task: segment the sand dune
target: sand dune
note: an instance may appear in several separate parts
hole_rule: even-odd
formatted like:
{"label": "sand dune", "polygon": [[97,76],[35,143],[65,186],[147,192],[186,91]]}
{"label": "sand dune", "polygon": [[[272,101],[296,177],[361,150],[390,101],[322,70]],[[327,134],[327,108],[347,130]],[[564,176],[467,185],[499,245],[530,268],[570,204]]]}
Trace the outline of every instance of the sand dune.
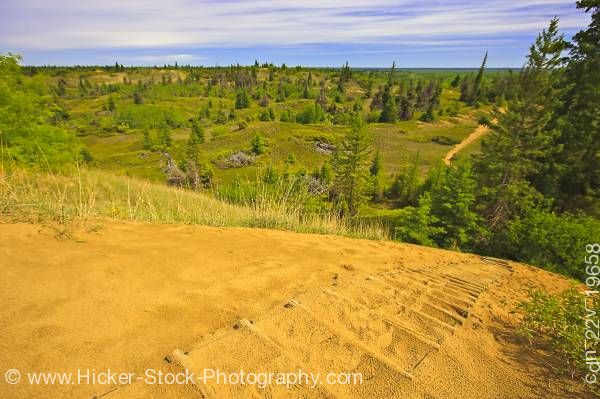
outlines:
{"label": "sand dune", "polygon": [[255,229],[129,223],[100,220],[69,232],[57,227],[25,224],[0,224],[0,285],[1,365],[25,371],[71,371],[77,369],[108,369],[139,374],[150,368],[170,372],[192,371],[197,374],[208,368],[265,372],[301,369],[312,372],[361,372],[363,384],[324,384],[314,388],[302,383],[288,388],[272,385],[264,389],[251,385],[224,385],[211,382],[182,385],[151,385],[139,381],[128,384],[37,385],[0,383],[0,397],[97,397],[110,398],[156,397],[267,398],[327,397],[350,398],[571,398],[584,396],[575,382],[549,372],[547,352],[530,349],[515,335],[516,317],[510,312],[531,286],[539,286],[555,291],[568,286],[568,281],[550,273],[516,263],[486,261],[478,256],[403,244]]}

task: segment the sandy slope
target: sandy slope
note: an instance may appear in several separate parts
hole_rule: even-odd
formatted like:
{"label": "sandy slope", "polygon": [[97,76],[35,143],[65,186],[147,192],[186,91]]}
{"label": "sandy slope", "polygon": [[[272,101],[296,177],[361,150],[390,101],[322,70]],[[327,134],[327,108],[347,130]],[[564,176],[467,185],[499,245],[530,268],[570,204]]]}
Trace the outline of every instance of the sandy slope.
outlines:
{"label": "sandy slope", "polygon": [[[510,312],[529,287],[540,286],[556,291],[569,285],[565,279],[524,265],[512,264],[512,272],[485,264],[476,256],[409,245],[253,229],[123,223],[103,220],[68,233],[47,225],[0,224],[0,372],[13,367],[23,371],[73,371],[79,368],[109,369],[141,374],[148,368],[176,371],[207,366],[284,369],[299,364],[317,369],[356,367],[370,376],[364,387],[279,390],[249,390],[236,387],[208,387],[209,395],[220,389],[216,397],[331,397],[486,398],[564,398],[583,397],[576,382],[554,375],[546,364],[554,362],[545,352],[528,350],[515,336],[516,318]],[[10,385],[0,381],[0,398],[59,397],[90,397],[110,392],[102,398],[156,397],[198,398],[199,386],[163,386],[135,383],[111,392],[113,385],[32,386],[24,383]],[[168,363],[163,359],[179,348],[181,357],[170,357],[179,363]],[[456,312],[459,307],[469,310],[466,319]]]}
{"label": "sandy slope", "polygon": [[479,125],[473,132],[462,141],[456,145],[445,155],[444,159],[445,165],[450,165],[452,159],[462,150],[472,143],[485,134],[489,131],[489,127],[484,125]]}

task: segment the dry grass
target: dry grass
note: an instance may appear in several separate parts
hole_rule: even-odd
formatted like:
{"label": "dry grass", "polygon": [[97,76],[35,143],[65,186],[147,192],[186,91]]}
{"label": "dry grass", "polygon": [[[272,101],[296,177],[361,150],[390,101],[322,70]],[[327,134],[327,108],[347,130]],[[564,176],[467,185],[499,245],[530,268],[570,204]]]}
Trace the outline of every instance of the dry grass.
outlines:
{"label": "dry grass", "polygon": [[330,234],[372,239],[388,239],[386,228],[380,225],[354,222],[332,215],[306,215],[297,204],[291,201],[285,192],[281,196],[260,195],[252,203],[245,205],[235,205],[221,201],[206,193],[200,193],[135,179],[117,176],[105,172],[83,169],[69,175],[64,175],[16,170],[5,172],[0,175],[0,216],[13,220],[33,222],[53,221],[63,224],[86,221],[98,217],[147,222],[196,224],[215,226],[236,226],[269,228],[309,233]]}

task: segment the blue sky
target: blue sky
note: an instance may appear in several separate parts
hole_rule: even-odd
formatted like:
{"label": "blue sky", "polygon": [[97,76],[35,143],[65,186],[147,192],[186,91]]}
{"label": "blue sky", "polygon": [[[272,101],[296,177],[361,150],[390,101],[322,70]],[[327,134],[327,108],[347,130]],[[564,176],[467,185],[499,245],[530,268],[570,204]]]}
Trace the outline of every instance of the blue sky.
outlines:
{"label": "blue sky", "polygon": [[208,65],[251,64],[254,60],[310,66],[338,66],[348,60],[353,67],[388,67],[394,61],[401,67],[478,67],[485,51],[489,51],[489,67],[520,67],[531,43],[553,16],[559,16],[561,31],[568,37],[588,24],[589,17],[575,7],[575,0],[454,0],[450,1],[414,0],[218,0],[1,0],[0,5],[0,52],[11,52],[23,55],[25,64],[79,64],[106,65],[117,61],[126,65],[160,65],[177,61],[181,64]]}

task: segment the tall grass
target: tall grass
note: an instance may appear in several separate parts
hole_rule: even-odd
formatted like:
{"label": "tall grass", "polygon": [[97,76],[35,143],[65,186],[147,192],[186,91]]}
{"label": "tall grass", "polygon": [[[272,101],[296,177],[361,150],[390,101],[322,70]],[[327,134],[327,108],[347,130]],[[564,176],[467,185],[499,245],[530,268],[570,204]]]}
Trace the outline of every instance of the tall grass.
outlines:
{"label": "tall grass", "polygon": [[387,239],[387,231],[382,225],[349,220],[330,213],[307,213],[299,198],[284,190],[276,194],[262,186],[258,186],[251,200],[233,204],[216,198],[211,194],[170,187],[164,185],[110,174],[102,171],[83,169],[67,174],[40,173],[19,169],[5,171],[0,176],[0,216],[13,220],[35,222],[54,221],[60,223],[82,222],[99,217],[136,221],[195,224],[221,226],[259,227],[310,233],[332,234],[371,239]]}

